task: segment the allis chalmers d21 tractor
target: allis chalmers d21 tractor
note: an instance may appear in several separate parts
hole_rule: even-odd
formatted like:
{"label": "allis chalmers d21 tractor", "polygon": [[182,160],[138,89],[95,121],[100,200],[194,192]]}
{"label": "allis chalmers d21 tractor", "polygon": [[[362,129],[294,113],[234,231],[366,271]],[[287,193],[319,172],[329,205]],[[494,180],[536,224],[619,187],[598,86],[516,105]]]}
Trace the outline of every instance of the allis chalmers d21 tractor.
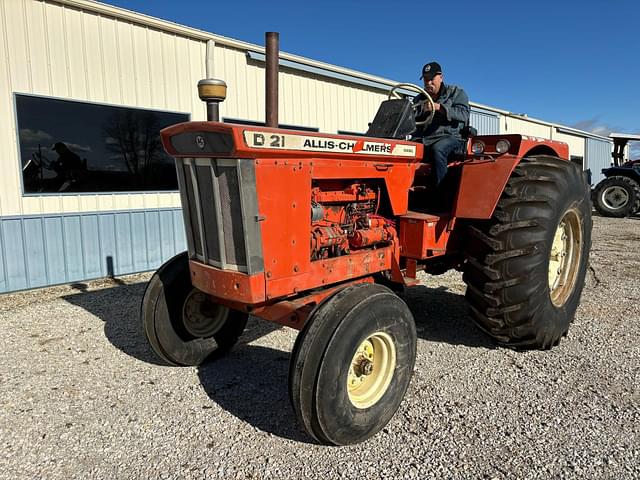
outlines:
{"label": "allis chalmers d21 tractor", "polygon": [[[591,205],[588,185],[580,168],[568,160],[567,145],[518,135],[475,136],[469,139],[468,152],[451,161],[443,188],[429,187],[429,159],[423,159],[423,144],[404,140],[415,128],[415,105],[407,98],[391,98],[383,103],[366,136],[345,136],[214,122],[187,122],[162,130],[163,147],[175,158],[189,250],[169,260],[151,278],[142,304],[142,319],[147,339],[159,357],[174,365],[197,365],[230,349],[239,338],[250,315],[300,330],[290,358],[289,396],[300,425],[320,443],[342,445],[363,441],[382,429],[396,412],[409,384],[416,356],[416,330],[412,313],[397,293],[417,283],[417,272],[440,274],[452,268],[463,271],[472,320],[499,344],[510,347],[549,349],[568,333],[584,284],[591,239]],[[431,101],[419,87],[403,84],[401,88],[421,91]]]}

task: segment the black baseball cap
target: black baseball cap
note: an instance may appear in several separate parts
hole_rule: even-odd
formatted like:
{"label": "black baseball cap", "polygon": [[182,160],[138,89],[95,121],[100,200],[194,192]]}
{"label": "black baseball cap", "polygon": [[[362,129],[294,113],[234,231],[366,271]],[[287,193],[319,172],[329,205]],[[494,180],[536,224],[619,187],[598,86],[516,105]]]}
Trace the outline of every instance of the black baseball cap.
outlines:
{"label": "black baseball cap", "polygon": [[422,69],[422,73],[419,79],[428,78],[432,78],[436,75],[442,73],[442,69],[439,63],[435,62],[431,62],[424,65]]}

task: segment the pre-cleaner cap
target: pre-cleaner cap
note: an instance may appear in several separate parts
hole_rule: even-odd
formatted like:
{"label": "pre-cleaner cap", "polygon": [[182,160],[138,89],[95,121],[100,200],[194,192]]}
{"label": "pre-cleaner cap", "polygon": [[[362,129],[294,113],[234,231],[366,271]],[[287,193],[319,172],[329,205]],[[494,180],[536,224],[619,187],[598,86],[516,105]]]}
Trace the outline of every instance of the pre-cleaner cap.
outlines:
{"label": "pre-cleaner cap", "polygon": [[439,63],[435,62],[431,62],[424,65],[422,69],[422,73],[419,79],[427,78],[429,79],[434,77],[436,75],[442,73],[442,69]]}

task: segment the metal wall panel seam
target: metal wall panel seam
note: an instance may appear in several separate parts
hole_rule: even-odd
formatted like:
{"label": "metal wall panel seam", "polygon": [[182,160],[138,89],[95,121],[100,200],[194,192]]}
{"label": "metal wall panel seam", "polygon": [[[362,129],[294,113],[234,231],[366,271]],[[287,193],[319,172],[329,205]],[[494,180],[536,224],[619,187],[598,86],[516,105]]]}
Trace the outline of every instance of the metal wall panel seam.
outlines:
{"label": "metal wall panel seam", "polygon": [[66,232],[65,224],[64,220],[64,216],[61,216],[61,220],[60,220],[62,235],[63,243],[62,254],[63,252],[64,270],[64,276],[65,282],[69,282],[69,276],[68,267],[67,263],[68,259],[65,246]]}
{"label": "metal wall panel seam", "polygon": [[157,105],[154,97],[154,90],[153,86],[154,82],[153,68],[151,56],[151,45],[149,35],[149,28],[144,26],[144,31],[147,54],[146,56],[147,60],[147,64],[149,75],[149,85],[150,101],[151,105]]}
{"label": "metal wall panel seam", "polygon": [[116,269],[118,268],[119,264],[118,238],[116,228],[116,215],[112,214],[110,217],[111,219],[113,231],[113,255],[112,266],[113,274],[116,275]]}
{"label": "metal wall panel seam", "polygon": [[145,254],[146,258],[145,262],[148,267],[150,263],[149,256],[148,225],[147,218],[148,212],[146,209],[143,213],[144,234],[145,246]]}
{"label": "metal wall panel seam", "polygon": [[103,36],[102,19],[102,15],[97,14],[98,38],[98,47],[99,49],[101,62],[102,82],[103,89],[102,90],[102,95],[103,101],[108,99],[107,78],[105,68],[106,60],[105,62],[104,47]]}
{"label": "metal wall panel seam", "polygon": [[176,237],[176,225],[175,216],[172,211],[171,220],[172,228],[173,236],[172,234],[173,240],[173,253],[175,256],[175,254],[178,250],[178,245]]}
{"label": "metal wall panel seam", "polygon": [[134,80],[134,94],[135,100],[137,104],[141,103],[140,86],[141,81],[140,80],[138,69],[138,65],[136,60],[138,52],[137,48],[137,44],[135,40],[134,29],[134,25],[128,22],[129,28],[129,34],[132,47],[132,56],[133,60],[132,64]]}
{"label": "metal wall panel seam", "polygon": [[85,29],[85,13],[81,9],[80,14],[80,20],[81,40],[82,38],[81,44],[84,69],[85,85],[85,90],[87,94],[87,98],[92,98],[92,94],[87,65],[88,65],[87,52],[87,39]]}
{"label": "metal wall panel seam", "polygon": [[8,291],[9,283],[8,270],[6,258],[8,251],[5,249],[4,232],[3,222],[0,222],[0,254],[2,257],[3,272],[4,284]]}
{"label": "metal wall panel seam", "polygon": [[105,253],[103,247],[102,235],[101,228],[100,216],[96,215],[97,224],[98,246],[99,253],[100,259],[100,275],[106,276],[105,272],[105,268],[103,260],[105,257]]}
{"label": "metal wall panel seam", "polygon": [[33,76],[31,60],[31,55],[29,37],[28,33],[27,7],[22,10],[23,14],[22,16],[23,18],[23,26],[25,34],[24,37],[25,42],[25,46],[27,53],[27,57],[26,61],[29,81],[28,82],[30,91],[33,90]]}
{"label": "metal wall panel seam", "polygon": [[[191,60],[190,50],[190,46],[188,44],[187,48],[186,57],[188,66],[189,74],[191,75],[193,71]],[[210,72],[206,72],[205,76],[209,78],[215,78],[214,75],[215,75],[213,72],[209,73]],[[190,99],[189,103],[193,102]],[[193,88],[193,87],[194,86],[190,87]],[[205,102],[200,102],[203,103]]]}
{"label": "metal wall panel seam", "polygon": [[173,63],[176,69],[179,72],[176,78],[177,82],[177,90],[176,95],[177,103],[182,109],[183,103],[183,97],[182,92],[187,91],[182,85],[183,74],[181,70],[178,69],[179,61],[179,44],[177,36],[173,35],[172,37],[174,54]]}
{"label": "metal wall panel seam", "polygon": [[[45,45],[46,57],[48,60],[48,65],[51,65],[53,62],[51,56],[51,51],[49,41],[48,34],[45,34],[45,39],[44,43]],[[43,32],[48,32],[48,23],[47,4],[45,3],[42,10],[43,24]],[[52,72],[52,68],[47,68],[48,86],[48,92],[52,92],[53,81]]]}
{"label": "metal wall panel seam", "polygon": [[120,33],[118,27],[120,23],[118,19],[114,19],[114,26],[115,46],[116,60],[118,80],[119,92],[119,96],[120,102],[124,102],[124,87],[123,72],[121,56]]}
{"label": "metal wall panel seam", "polygon": [[70,94],[70,96],[73,96],[72,84],[70,70],[70,65],[71,59],[69,55],[69,44],[67,24],[66,17],[67,13],[67,9],[64,5],[61,7],[62,11],[62,16],[63,33],[65,52],[67,52],[66,63],[66,68],[67,86],[67,90]]}
{"label": "metal wall panel seam", "polygon": [[78,215],[79,222],[80,238],[80,250],[82,261],[82,265],[83,277],[87,275],[86,257],[85,253],[84,236],[84,224],[83,220],[84,216]]}
{"label": "metal wall panel seam", "polygon": [[124,248],[122,245],[122,236],[118,233],[122,231],[119,228],[119,223],[118,219],[121,215],[115,214],[113,215],[114,223],[114,247],[117,254],[118,262],[114,266],[114,271],[120,272],[125,261]]}
{"label": "metal wall panel seam", "polygon": [[21,218],[20,221],[22,236],[22,245],[23,255],[25,270],[25,280],[28,288],[31,288],[31,281],[29,273],[30,273],[29,262],[26,240],[26,233],[24,223],[24,218]]}
{"label": "metal wall panel seam", "polygon": [[169,101],[168,94],[168,78],[167,80],[168,71],[166,67],[166,56],[167,56],[165,48],[165,35],[160,34],[160,56],[161,62],[160,71],[162,72],[163,84],[162,82],[163,92],[163,105],[167,105]]}
{"label": "metal wall panel seam", "polygon": [[159,251],[159,255],[162,263],[163,258],[163,254],[162,247],[163,246],[162,239],[162,219],[160,213],[160,211],[158,211],[158,231]]}
{"label": "metal wall panel seam", "polygon": [[131,268],[135,268],[136,262],[136,258],[133,239],[134,235],[131,212],[126,212],[128,213],[127,218],[128,218],[129,232],[129,248],[131,252]]}
{"label": "metal wall panel seam", "polygon": [[47,283],[51,282],[51,277],[49,269],[49,261],[48,254],[46,246],[46,241],[45,226],[44,217],[40,217],[41,226],[42,240],[44,260],[45,264],[45,272]]}

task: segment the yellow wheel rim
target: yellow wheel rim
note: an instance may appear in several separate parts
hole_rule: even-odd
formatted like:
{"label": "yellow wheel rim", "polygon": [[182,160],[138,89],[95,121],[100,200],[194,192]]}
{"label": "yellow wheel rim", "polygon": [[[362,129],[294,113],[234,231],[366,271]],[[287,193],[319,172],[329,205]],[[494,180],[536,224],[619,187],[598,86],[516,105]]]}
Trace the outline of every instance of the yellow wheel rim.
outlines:
{"label": "yellow wheel rim", "polygon": [[580,264],[582,245],[582,231],[580,218],[576,210],[568,210],[561,220],[554,236],[549,259],[548,280],[552,303],[558,307],[564,305],[574,288]]}
{"label": "yellow wheel rim", "polygon": [[376,332],[361,343],[353,356],[349,370],[347,381],[347,388],[349,399],[356,408],[365,409],[377,403],[387,390],[393,377],[396,364],[396,350],[392,337],[385,332]]}

